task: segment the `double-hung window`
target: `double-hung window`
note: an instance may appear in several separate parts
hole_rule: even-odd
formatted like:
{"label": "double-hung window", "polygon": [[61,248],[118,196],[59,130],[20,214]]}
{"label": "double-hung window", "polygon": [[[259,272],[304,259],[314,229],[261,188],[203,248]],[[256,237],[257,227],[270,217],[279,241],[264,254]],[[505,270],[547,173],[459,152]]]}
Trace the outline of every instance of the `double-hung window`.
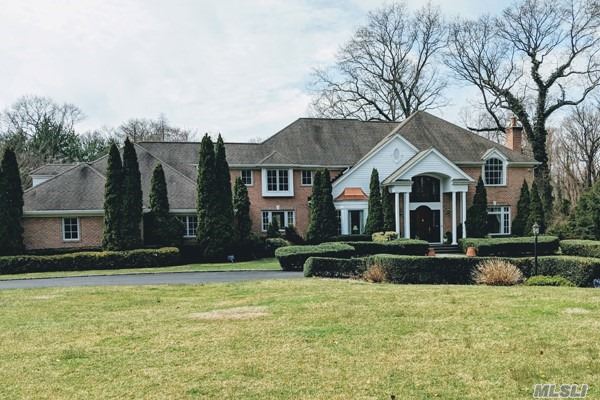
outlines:
{"label": "double-hung window", "polygon": [[197,215],[183,215],[177,217],[184,227],[184,238],[195,238],[197,233],[198,219]]}
{"label": "double-hung window", "polygon": [[64,241],[80,241],[80,229],[79,218],[75,217],[68,217],[62,219],[62,232]]}
{"label": "double-hung window", "polygon": [[253,184],[253,177],[252,173],[253,171],[249,169],[248,169],[241,170],[241,174],[240,172],[242,183],[247,186],[252,186]]}
{"label": "double-hung window", "polygon": [[511,223],[510,206],[490,206],[487,211],[488,213],[488,221],[489,233],[493,235],[509,235],[511,230]]}
{"label": "double-hung window", "polygon": [[313,171],[309,170],[302,170],[301,173],[301,185],[306,186],[312,186],[313,178]]}

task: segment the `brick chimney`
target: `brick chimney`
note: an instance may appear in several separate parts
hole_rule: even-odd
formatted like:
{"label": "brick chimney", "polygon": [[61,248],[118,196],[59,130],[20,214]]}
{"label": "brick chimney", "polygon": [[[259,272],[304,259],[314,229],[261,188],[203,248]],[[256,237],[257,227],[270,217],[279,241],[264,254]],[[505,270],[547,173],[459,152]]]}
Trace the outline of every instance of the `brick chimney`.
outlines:
{"label": "brick chimney", "polygon": [[516,116],[512,116],[509,125],[506,129],[506,147],[518,152],[522,152],[523,128],[519,125]]}

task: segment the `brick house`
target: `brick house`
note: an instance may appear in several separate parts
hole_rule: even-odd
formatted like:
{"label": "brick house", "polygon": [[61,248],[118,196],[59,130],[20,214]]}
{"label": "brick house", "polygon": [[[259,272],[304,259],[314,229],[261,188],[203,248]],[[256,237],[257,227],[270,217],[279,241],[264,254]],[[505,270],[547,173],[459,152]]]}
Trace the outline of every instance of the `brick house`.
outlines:
{"label": "brick house", "polygon": [[[393,195],[396,213],[395,218],[396,231],[403,237],[418,237],[438,244],[448,237],[452,243],[468,234],[468,229],[463,229],[466,211],[472,200],[477,179],[482,175],[487,188],[492,234],[507,235],[511,233],[511,225],[523,180],[532,181],[534,168],[538,163],[522,149],[522,128],[513,120],[507,131],[507,143],[503,146],[425,112],[418,112],[401,122],[363,122],[355,120],[301,118],[261,143],[225,143],[232,181],[240,176],[250,192],[252,227],[258,233],[265,232],[269,223],[277,218],[280,226],[294,225],[302,235],[308,229],[309,205],[314,171],[328,167],[333,184],[333,195],[340,222],[340,234],[362,233],[367,218],[370,174],[377,167],[383,187]],[[100,246],[102,238],[103,196],[107,158],[103,157],[91,163],[46,165],[32,172],[33,186],[24,192],[24,244],[29,249],[90,247]],[[141,142],[135,144],[139,162],[144,193],[144,209],[148,209],[148,192],[153,168],[159,163],[163,165],[167,182],[171,211],[184,222],[187,239],[195,237],[196,176],[199,143]]]}

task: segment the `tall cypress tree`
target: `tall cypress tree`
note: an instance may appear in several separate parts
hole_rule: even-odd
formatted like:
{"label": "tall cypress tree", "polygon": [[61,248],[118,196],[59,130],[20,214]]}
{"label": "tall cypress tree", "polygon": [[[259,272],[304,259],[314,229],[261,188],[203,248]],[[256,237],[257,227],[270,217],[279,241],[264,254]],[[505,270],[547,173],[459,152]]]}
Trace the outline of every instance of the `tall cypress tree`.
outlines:
{"label": "tall cypress tree", "polygon": [[6,148],[3,153],[2,159],[0,165],[0,255],[14,255],[23,252],[23,230],[22,226],[23,204],[23,192],[16,155],[12,149]]}
{"label": "tall cypress tree", "polygon": [[372,171],[370,183],[370,191],[368,203],[368,212],[367,221],[365,227],[365,231],[367,234],[371,234],[382,231],[384,226],[384,220],[379,177],[377,169],[373,169]]}
{"label": "tall cypress tree", "polygon": [[181,245],[183,233],[183,226],[174,216],[170,214],[170,207],[168,197],[168,190],[162,165],[159,163],[153,170],[149,200],[151,210],[148,218],[149,226],[147,230],[149,234],[148,239],[155,244],[166,245]]}
{"label": "tall cypress tree", "polygon": [[215,177],[216,181],[215,204],[215,219],[219,233],[212,241],[212,251],[215,257],[222,255],[232,249],[234,238],[234,217],[232,197],[232,191],[229,167],[226,158],[226,152],[224,142],[220,134],[217,140],[215,151]]}
{"label": "tall cypress tree", "polygon": [[323,239],[328,239],[337,235],[338,231],[338,227],[337,212],[333,203],[332,186],[330,176],[328,169],[324,169],[321,174],[321,188],[320,205],[322,209],[321,214],[322,223],[321,224],[321,235]]}
{"label": "tall cypress tree", "polygon": [[113,143],[110,148],[108,158],[105,187],[104,204],[104,215],[103,250],[120,250],[123,248],[122,233],[122,214],[122,186],[123,178],[122,163],[119,151],[116,145]]}
{"label": "tall cypress tree", "polygon": [[235,233],[237,240],[241,241],[241,242],[249,238],[251,231],[252,222],[250,216],[250,202],[246,185],[242,181],[240,177],[238,177],[235,182],[234,187],[233,201]]}
{"label": "tall cypress tree", "polygon": [[323,192],[322,187],[323,185],[322,172],[317,170],[314,175],[313,182],[312,193],[310,203],[310,214],[309,227],[307,233],[307,240],[312,243],[322,242],[323,237],[321,234],[322,230],[322,213],[323,209],[322,205],[322,194]]}
{"label": "tall cypress tree", "polygon": [[215,151],[213,142],[207,133],[203,138],[200,146],[199,157],[197,188],[198,192],[197,198],[198,222],[197,237],[204,257],[208,259],[212,259],[216,257],[214,253],[216,249],[212,244],[215,239],[220,233],[217,228],[217,222],[215,218],[217,207],[216,203],[218,199],[216,196],[217,184],[215,166]]}
{"label": "tall cypress tree", "polygon": [[512,224],[512,234],[519,236],[527,235],[528,237],[529,233],[525,231],[529,217],[530,201],[530,197],[529,188],[526,180],[524,180],[521,188],[520,197],[517,206],[517,214]]}
{"label": "tall cypress tree", "polygon": [[541,199],[538,189],[537,183],[534,181],[531,188],[530,197],[529,215],[527,221],[523,234],[527,236],[531,236],[534,223],[538,224],[540,233],[544,233],[546,228],[545,218],[544,211],[544,206]]}
{"label": "tall cypress tree", "polygon": [[384,186],[382,189],[382,197],[383,219],[384,220],[383,229],[385,231],[395,231],[395,218],[394,203],[392,197],[393,196]]}
{"label": "tall cypress tree", "polygon": [[482,237],[486,236],[489,230],[488,227],[487,202],[487,192],[482,179],[480,176],[477,184],[472,206],[467,210],[466,225],[467,232],[470,237]]}
{"label": "tall cypress tree", "polygon": [[123,216],[122,231],[123,245],[125,249],[132,249],[141,246],[141,226],[143,207],[142,200],[141,176],[134,144],[127,138],[124,145],[123,154]]}

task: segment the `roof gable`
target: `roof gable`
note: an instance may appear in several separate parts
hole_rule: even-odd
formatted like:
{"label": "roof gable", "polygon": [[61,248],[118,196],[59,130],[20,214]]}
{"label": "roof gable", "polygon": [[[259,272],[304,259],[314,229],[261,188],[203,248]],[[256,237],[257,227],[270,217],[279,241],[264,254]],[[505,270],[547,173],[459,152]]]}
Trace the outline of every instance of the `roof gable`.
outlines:
{"label": "roof gable", "polygon": [[414,176],[424,174],[444,175],[452,179],[463,180],[473,182],[472,178],[448,159],[436,149],[430,147],[430,149],[420,152],[385,179],[382,184],[390,184],[398,180],[405,180],[410,179]]}

